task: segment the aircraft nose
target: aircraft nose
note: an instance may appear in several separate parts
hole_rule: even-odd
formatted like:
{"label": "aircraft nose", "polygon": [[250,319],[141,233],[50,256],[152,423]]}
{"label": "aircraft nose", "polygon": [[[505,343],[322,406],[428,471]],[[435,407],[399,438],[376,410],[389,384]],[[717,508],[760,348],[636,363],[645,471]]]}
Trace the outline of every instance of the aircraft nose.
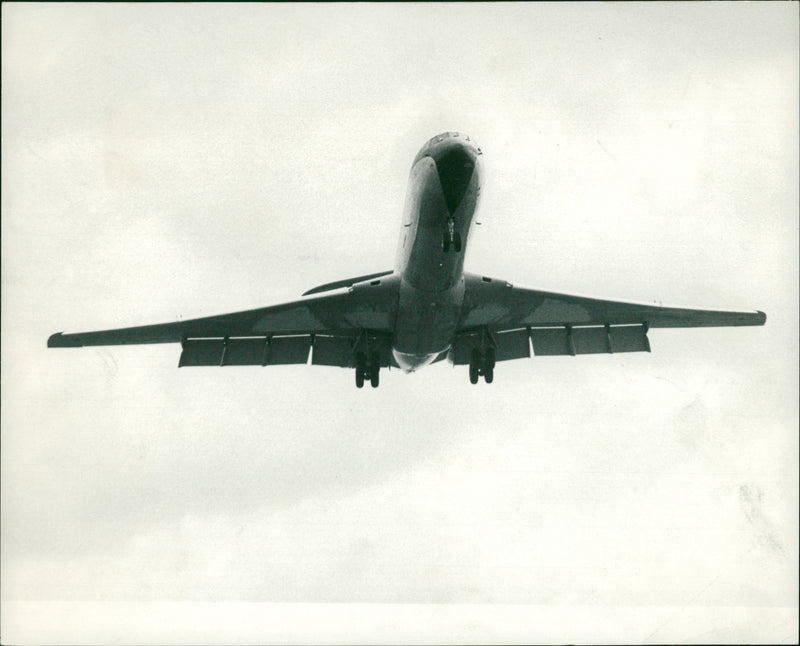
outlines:
{"label": "aircraft nose", "polygon": [[428,153],[435,163],[448,209],[452,213],[458,208],[467,190],[476,168],[480,151],[468,138],[450,136],[438,142],[430,149]]}

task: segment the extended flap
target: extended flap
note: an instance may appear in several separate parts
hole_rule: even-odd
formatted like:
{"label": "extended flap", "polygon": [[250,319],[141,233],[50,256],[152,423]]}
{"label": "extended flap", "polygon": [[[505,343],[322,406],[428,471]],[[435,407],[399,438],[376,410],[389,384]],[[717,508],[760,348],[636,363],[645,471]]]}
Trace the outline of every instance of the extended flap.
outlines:
{"label": "extended flap", "polygon": [[[495,361],[502,361],[530,357],[530,346],[526,329],[491,334],[487,342],[495,349]],[[461,335],[457,338],[450,353],[450,360],[455,365],[465,365],[470,363],[473,348],[480,347],[481,339],[480,334],[476,332],[470,332]]]}
{"label": "extended flap", "polygon": [[550,328],[532,328],[530,333],[535,356],[569,355],[626,352],[651,351],[645,325],[611,325],[609,326],[556,327]]}
{"label": "extended flap", "polygon": [[316,335],[314,341],[312,355],[312,364],[343,367],[354,367],[353,357],[354,353],[353,340],[346,337],[338,337],[322,336]]}
{"label": "extended flap", "polygon": [[301,336],[203,339],[188,339],[183,342],[183,348],[178,367],[215,366],[273,365],[302,364],[307,363],[312,338],[306,334]]}

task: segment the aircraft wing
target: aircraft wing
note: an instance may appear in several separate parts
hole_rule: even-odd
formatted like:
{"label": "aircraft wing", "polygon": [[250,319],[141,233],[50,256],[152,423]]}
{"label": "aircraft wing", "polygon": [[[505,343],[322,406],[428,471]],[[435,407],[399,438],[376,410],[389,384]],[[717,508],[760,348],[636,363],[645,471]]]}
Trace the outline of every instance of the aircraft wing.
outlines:
{"label": "aircraft wing", "polygon": [[391,355],[390,340],[396,309],[399,280],[394,277],[354,285],[347,291],[310,297],[296,301],[264,308],[169,323],[71,334],[57,333],[48,338],[48,347],[73,347],[130,344],[181,343],[183,349],[179,366],[229,365],[268,365],[307,362],[312,349],[312,363],[348,367],[355,366],[353,356],[359,344],[372,344],[372,351],[380,350],[381,365],[389,365]]}
{"label": "aircraft wing", "polygon": [[467,274],[465,298],[459,323],[459,330],[452,356],[455,363],[469,363],[469,355],[483,329],[492,334],[498,360],[529,357],[531,344],[535,355],[570,355],[615,352],[650,351],[647,330],[656,327],[703,327],[764,325],[767,316],[761,311],[736,311],[682,308],[608,300],[514,287],[505,281]]}

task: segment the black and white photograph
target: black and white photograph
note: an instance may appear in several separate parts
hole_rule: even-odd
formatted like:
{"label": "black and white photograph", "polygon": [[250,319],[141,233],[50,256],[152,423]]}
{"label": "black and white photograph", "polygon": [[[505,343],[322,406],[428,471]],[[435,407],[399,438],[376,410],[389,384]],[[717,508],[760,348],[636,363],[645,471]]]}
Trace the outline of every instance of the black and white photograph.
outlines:
{"label": "black and white photograph", "polygon": [[800,162],[797,2],[156,3],[2,3],[2,441],[0,449],[0,641],[4,644],[430,644],[797,643],[798,635]]}

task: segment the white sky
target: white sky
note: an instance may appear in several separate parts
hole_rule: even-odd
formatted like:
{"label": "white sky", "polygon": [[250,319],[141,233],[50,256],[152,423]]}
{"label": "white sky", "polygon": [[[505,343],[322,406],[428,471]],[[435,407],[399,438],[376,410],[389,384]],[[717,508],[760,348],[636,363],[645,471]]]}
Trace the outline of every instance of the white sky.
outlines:
{"label": "white sky", "polygon": [[[361,5],[2,4],[2,635],[3,643],[511,642],[793,642],[797,639],[798,539],[798,12],[797,3]],[[446,129],[468,132],[485,151],[486,184],[480,226],[471,241],[466,268],[526,286],[639,301],[767,311],[765,328],[651,331],[652,354],[546,358],[498,364],[494,385],[470,386],[466,370],[439,364],[412,375],[385,371],[380,389],[356,390],[350,370],[305,367],[177,370],[177,345],[46,350],[47,335],[190,318],[282,302],[317,284],[392,267],[408,169],[424,140]]]}

